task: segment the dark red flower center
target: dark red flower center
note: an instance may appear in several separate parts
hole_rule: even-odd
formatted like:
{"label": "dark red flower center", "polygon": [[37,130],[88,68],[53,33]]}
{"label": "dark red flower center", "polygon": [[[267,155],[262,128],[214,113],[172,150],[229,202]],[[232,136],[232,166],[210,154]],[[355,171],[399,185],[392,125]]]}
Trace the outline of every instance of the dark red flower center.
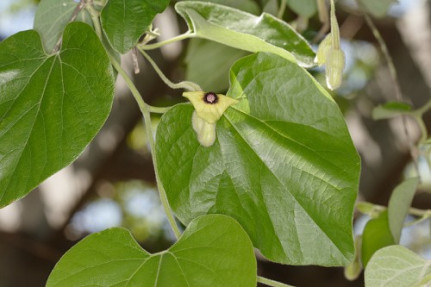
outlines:
{"label": "dark red flower center", "polygon": [[213,92],[209,92],[204,95],[204,99],[205,103],[212,104],[216,104],[218,102],[218,98],[217,94],[216,94]]}

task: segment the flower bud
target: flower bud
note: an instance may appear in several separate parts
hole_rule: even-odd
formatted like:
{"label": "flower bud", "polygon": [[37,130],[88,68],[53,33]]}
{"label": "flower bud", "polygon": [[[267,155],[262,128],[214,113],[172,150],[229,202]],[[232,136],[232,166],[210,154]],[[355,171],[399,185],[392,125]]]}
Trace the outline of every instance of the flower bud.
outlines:
{"label": "flower bud", "polygon": [[343,72],[345,64],[345,59],[344,52],[340,49],[331,49],[327,52],[326,59],[326,79],[327,85],[329,89],[334,90],[341,86],[343,76]]}
{"label": "flower bud", "polygon": [[320,66],[325,65],[326,61],[327,54],[331,48],[332,44],[332,39],[331,34],[328,34],[325,38],[319,45],[319,46],[315,60],[315,61],[319,67]]}
{"label": "flower bud", "polygon": [[195,108],[192,118],[192,126],[197,136],[197,138],[200,144],[205,147],[209,147],[214,144],[216,137],[216,123],[221,117],[228,107],[239,102],[237,100],[220,94],[216,94],[212,92],[205,93],[201,91],[196,92],[187,92],[183,93],[183,96],[189,99]]}
{"label": "flower bud", "polygon": [[198,115],[196,111],[194,111],[192,117],[192,126],[195,132],[196,132],[197,138],[200,144],[205,147],[209,147],[213,145],[215,141],[216,137],[216,123],[209,123],[205,120],[198,116]]}

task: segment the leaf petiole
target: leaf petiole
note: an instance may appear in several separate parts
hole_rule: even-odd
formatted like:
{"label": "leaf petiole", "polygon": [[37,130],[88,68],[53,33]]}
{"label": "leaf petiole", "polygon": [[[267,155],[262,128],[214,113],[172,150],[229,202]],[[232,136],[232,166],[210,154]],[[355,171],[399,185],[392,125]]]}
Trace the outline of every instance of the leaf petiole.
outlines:
{"label": "leaf petiole", "polygon": [[142,48],[142,47],[137,46],[138,49],[141,53],[151,65],[162,80],[166,85],[173,89],[184,89],[190,91],[200,91],[202,90],[198,84],[188,81],[183,81],[178,83],[174,83],[167,78],[160,69],[155,62]]}
{"label": "leaf petiole", "polygon": [[132,81],[125,71],[121,67],[121,66],[115,59],[115,58],[109,55],[112,64],[117,71],[122,77],[125,81],[137,103],[144,118],[146,134],[150,145],[152,160],[153,162],[157,185],[162,205],[166,214],[170,225],[177,240],[181,235],[181,233],[176,222],[168,201],[166,193],[161,182],[159,178],[156,159],[155,158],[155,144],[154,140],[150,114],[151,107],[146,104],[141,95]]}
{"label": "leaf petiole", "polygon": [[276,281],[269,279],[266,278],[261,276],[257,276],[257,282],[260,283],[264,284],[268,286],[277,287],[295,287],[292,285],[290,285]]}
{"label": "leaf petiole", "polygon": [[169,44],[180,41],[190,38],[194,37],[194,33],[190,30],[188,30],[188,31],[182,34],[176,36],[167,40],[151,44],[138,44],[138,48],[142,50],[151,50],[156,49]]}

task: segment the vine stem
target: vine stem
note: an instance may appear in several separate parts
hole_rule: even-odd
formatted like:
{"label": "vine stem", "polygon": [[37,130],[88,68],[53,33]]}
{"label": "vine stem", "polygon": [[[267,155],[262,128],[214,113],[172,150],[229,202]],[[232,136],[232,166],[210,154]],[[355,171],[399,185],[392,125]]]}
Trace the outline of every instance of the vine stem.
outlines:
{"label": "vine stem", "polygon": [[175,42],[184,40],[190,38],[194,37],[194,33],[190,30],[188,30],[188,31],[184,33],[164,41],[159,42],[152,44],[137,45],[140,50],[151,50],[156,49],[161,47]]}
{"label": "vine stem", "polygon": [[[410,207],[409,210],[409,214],[412,215],[420,217],[424,216],[429,217],[431,217],[431,209],[421,209]],[[387,209],[387,207],[385,206],[379,205],[364,201],[360,201],[362,202],[358,202],[357,205],[359,204],[363,204],[367,205],[372,206],[375,208],[375,211],[383,211]],[[360,212],[362,213],[369,214],[368,212]]]}
{"label": "vine stem", "polygon": [[102,31],[100,22],[99,18],[99,14],[101,14],[96,10],[95,10],[92,4],[92,2],[88,3],[87,4],[85,7],[90,14],[92,19],[93,25],[94,23],[96,33],[102,42]]}
{"label": "vine stem", "polygon": [[335,49],[340,49],[340,36],[339,27],[336,16],[335,9],[336,9],[335,6],[334,0],[331,0],[330,4],[331,4],[330,14],[331,30],[332,48]]}
{"label": "vine stem", "polygon": [[[155,173],[157,187],[158,187],[161,202],[170,225],[177,240],[181,235],[181,233],[176,223],[175,218],[169,204],[166,193],[160,180],[158,173],[157,164],[155,156],[155,144],[154,140],[152,127],[151,122],[150,110],[151,110],[150,106],[146,104],[133,82],[128,75],[122,68],[121,66],[112,55],[108,54],[109,58],[112,64],[117,71],[122,77],[125,81],[137,103],[142,114],[144,118],[146,134],[150,145],[151,154]],[[98,36],[102,41],[102,36],[100,23],[99,18],[99,12],[94,9],[91,5],[86,6],[86,7],[90,14]],[[154,110],[160,110],[155,107],[151,108]]]}
{"label": "vine stem", "polygon": [[[125,71],[121,67],[119,63],[113,58],[115,57],[110,56],[110,60],[114,67],[122,77],[125,81],[137,103],[144,118],[146,134],[149,142],[153,164],[155,172],[157,186],[159,191],[161,202],[168,219],[170,225],[177,240],[181,235],[181,233],[176,222],[168,201],[167,196],[159,177],[158,173],[157,164],[155,156],[155,144],[151,122],[150,110],[150,106],[146,104],[141,95],[132,81]],[[152,107],[153,109],[156,107]]]}
{"label": "vine stem", "polygon": [[148,107],[150,112],[152,113],[163,114],[170,110],[172,108],[171,106],[167,107],[158,107],[152,106],[147,104]]}
{"label": "vine stem", "polygon": [[281,2],[279,10],[277,16],[278,18],[282,19],[283,16],[285,12],[287,4],[287,0],[281,0]]}
{"label": "vine stem", "polygon": [[[401,89],[399,84],[397,72],[392,58],[389,52],[386,44],[384,40],[379,31],[368,14],[364,10],[361,3],[357,0],[356,2],[361,9],[363,13],[364,18],[368,26],[372,32],[380,47],[382,53],[388,66],[389,72],[394,85],[395,92],[395,96],[398,101],[402,101],[403,97]],[[420,174],[418,165],[414,150],[416,149],[411,139],[409,131],[407,127],[407,121],[406,116],[402,115],[401,118],[404,132],[407,143],[409,147],[410,153],[412,157],[414,165],[418,175]],[[425,134],[422,126],[421,125],[422,119],[418,119],[416,116],[417,121],[422,133],[421,140],[427,137],[426,128],[425,129]]]}
{"label": "vine stem", "polygon": [[277,287],[294,287],[294,286],[283,283],[266,278],[261,276],[257,276],[257,282],[264,284],[268,286]]}
{"label": "vine stem", "polygon": [[[138,105],[141,112],[144,117],[145,125],[145,131],[147,135],[148,141],[150,145],[151,155],[152,161],[153,159],[154,172],[156,176],[156,182],[159,192],[161,201],[170,225],[174,234],[177,239],[181,236],[181,233],[176,222],[175,223],[175,218],[168,201],[168,198],[159,177],[157,170],[157,163],[155,154],[156,146],[154,140],[153,133],[153,129],[151,125],[151,117],[150,113],[151,107],[146,104],[138,90],[133,82],[117,61],[112,55],[109,55],[109,59],[114,67],[124,80],[129,88]],[[99,19],[99,14],[90,4],[87,8],[91,15],[92,20],[94,25],[96,29],[96,32],[100,39],[102,39],[102,34]],[[151,108],[154,110],[160,110],[155,107]]]}
{"label": "vine stem", "polygon": [[151,65],[162,80],[166,85],[173,89],[184,89],[190,91],[198,91],[202,90],[198,84],[188,81],[183,81],[178,83],[174,83],[167,78],[160,69],[155,62],[142,48],[143,47],[137,47],[138,49],[141,53]]}

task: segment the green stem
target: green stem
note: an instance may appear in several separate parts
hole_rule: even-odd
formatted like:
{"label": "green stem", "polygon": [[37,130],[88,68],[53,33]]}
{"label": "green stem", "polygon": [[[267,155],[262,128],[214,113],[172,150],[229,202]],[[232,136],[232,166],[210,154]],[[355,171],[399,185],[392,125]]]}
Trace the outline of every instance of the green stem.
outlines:
{"label": "green stem", "polygon": [[163,114],[170,110],[173,107],[159,107],[151,106],[147,104],[148,107],[150,112],[152,113]]}
{"label": "green stem", "polygon": [[335,5],[334,0],[331,0],[330,20],[331,24],[331,28],[332,48],[335,49],[340,49],[340,35],[339,28],[336,16],[335,9]]}
{"label": "green stem", "polygon": [[172,38],[168,39],[164,41],[159,42],[152,44],[138,45],[138,48],[141,50],[151,50],[156,49],[161,47],[175,42],[184,40],[190,38],[194,37],[194,33],[191,33],[193,32],[189,30],[183,34],[181,34]]}
{"label": "green stem", "polygon": [[[409,210],[409,214],[415,216],[431,216],[431,209],[421,209],[410,207]],[[380,205],[371,203],[369,202],[364,201],[362,202],[358,202],[357,205],[359,204],[363,204],[371,206],[374,206],[375,210],[383,211],[387,209],[387,207],[385,206]],[[365,213],[367,214],[366,211]]]}
{"label": "green stem", "polygon": [[423,120],[422,116],[418,116],[413,114],[413,117],[416,121],[420,129],[421,133],[421,137],[419,143],[421,143],[425,142],[428,136],[428,132],[425,124]]}
{"label": "green stem", "polygon": [[86,10],[90,13],[92,20],[93,24],[95,28],[96,33],[101,40],[102,40],[102,31],[100,22],[99,18],[99,14],[101,14],[96,10],[95,10],[92,4],[93,3],[87,3],[86,7],[85,5]]}
{"label": "green stem", "polygon": [[198,84],[188,81],[183,81],[178,83],[174,83],[167,78],[160,69],[154,61],[142,48],[138,46],[137,48],[151,65],[162,80],[166,85],[173,89],[184,89],[190,91],[198,91],[202,90]]}
{"label": "green stem", "polygon": [[364,11],[363,15],[365,20],[368,26],[371,30],[380,47],[380,49],[383,55],[388,66],[389,72],[393,82],[395,90],[395,93],[397,100],[402,101],[402,95],[398,80],[398,76],[395,68],[393,60],[389,52],[386,44],[384,40],[376,26],[374,24],[371,18]]}
{"label": "green stem", "polygon": [[286,9],[287,1],[288,0],[281,0],[281,4],[277,15],[278,18],[282,19]]}
{"label": "green stem", "polygon": [[264,284],[268,286],[277,287],[294,287],[294,286],[283,283],[269,279],[266,278],[261,276],[257,276],[257,282]]}
{"label": "green stem", "polygon": [[[378,29],[374,24],[372,20],[365,11],[360,1],[356,0],[356,2],[363,12],[364,18],[368,26],[371,30],[380,47],[380,49],[384,57],[387,64],[392,81],[394,86],[395,92],[395,96],[398,101],[402,101],[403,97],[400,85],[399,86],[398,76],[393,60],[389,52],[386,44]],[[401,116],[402,123],[405,136],[408,145],[411,153],[414,165],[418,175],[420,174],[418,165],[417,160],[414,155],[414,151],[415,147],[411,138],[409,131],[407,127],[407,120],[405,116]],[[423,133],[421,137],[426,137],[427,133]],[[421,119],[416,121],[421,125]],[[420,127],[422,131],[422,127],[420,126]]]}
{"label": "green stem", "polygon": [[421,107],[414,111],[412,112],[421,116],[429,110],[431,109],[431,100],[430,100],[427,102]]}
{"label": "green stem", "polygon": [[137,103],[144,118],[146,134],[150,145],[152,159],[156,177],[156,181],[159,192],[162,205],[167,216],[168,220],[175,235],[177,239],[182,235],[177,225],[173,214],[168,201],[167,196],[159,177],[158,173],[157,164],[155,156],[155,144],[154,140],[150,114],[150,108],[143,100],[141,95],[132,81],[125,71],[121,68],[120,64],[116,61],[114,57],[110,56],[111,63],[125,81]]}
{"label": "green stem", "polygon": [[426,220],[431,217],[431,214],[428,214],[424,215],[415,220],[412,221],[405,224],[404,223],[404,227],[412,226],[420,223]]}

